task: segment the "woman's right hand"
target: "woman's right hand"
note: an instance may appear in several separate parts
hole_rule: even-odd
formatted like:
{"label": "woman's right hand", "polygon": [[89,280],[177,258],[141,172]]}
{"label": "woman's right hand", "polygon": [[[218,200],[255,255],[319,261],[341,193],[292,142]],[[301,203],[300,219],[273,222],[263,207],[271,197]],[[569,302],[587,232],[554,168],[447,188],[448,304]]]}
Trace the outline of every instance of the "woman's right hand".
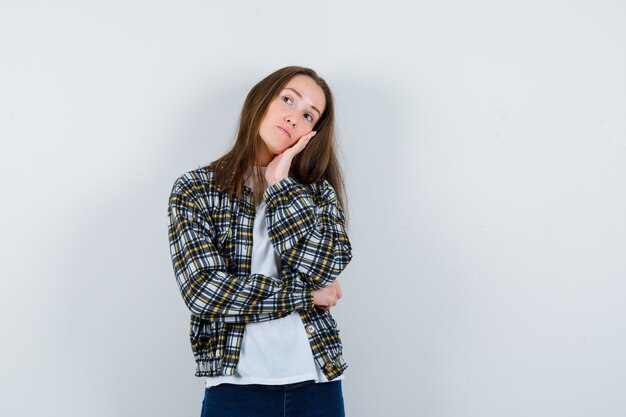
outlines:
{"label": "woman's right hand", "polygon": [[265,173],[265,179],[269,187],[270,186],[289,176],[292,161],[295,156],[303,150],[310,141],[316,134],[317,131],[312,131],[300,137],[296,143],[279,154],[275,155],[271,162],[267,166]]}
{"label": "woman's right hand", "polygon": [[314,300],[314,305],[322,309],[327,310],[336,305],[338,300],[342,297],[342,294],[339,282],[336,280],[329,285],[320,289],[314,290],[312,291]]}

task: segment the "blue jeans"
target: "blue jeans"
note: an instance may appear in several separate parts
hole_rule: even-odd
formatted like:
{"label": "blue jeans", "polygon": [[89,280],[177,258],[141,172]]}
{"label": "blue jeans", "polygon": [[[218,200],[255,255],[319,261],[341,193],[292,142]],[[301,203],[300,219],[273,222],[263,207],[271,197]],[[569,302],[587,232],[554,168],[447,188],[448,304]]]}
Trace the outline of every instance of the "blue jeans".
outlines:
{"label": "blue jeans", "polygon": [[202,406],[201,417],[319,417],[345,417],[341,380],[322,383],[316,383],[311,380],[293,384],[279,385],[272,385],[250,384],[243,385],[224,383],[206,389]]}

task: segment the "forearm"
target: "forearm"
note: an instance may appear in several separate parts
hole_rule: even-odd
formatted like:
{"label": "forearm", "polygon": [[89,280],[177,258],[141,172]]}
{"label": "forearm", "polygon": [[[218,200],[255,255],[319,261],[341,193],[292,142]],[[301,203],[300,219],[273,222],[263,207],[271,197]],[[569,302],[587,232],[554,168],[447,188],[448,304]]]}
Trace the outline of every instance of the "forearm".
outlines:
{"label": "forearm", "polygon": [[236,275],[227,272],[226,261],[214,244],[215,229],[209,216],[202,216],[190,195],[175,193],[170,197],[169,216],[169,233],[170,249],[174,271],[179,289],[185,303],[192,314],[203,318],[233,322],[265,321],[273,317],[303,308],[313,308],[313,299],[311,291],[302,280],[303,274],[286,267],[277,278],[260,274],[251,274],[247,276]]}
{"label": "forearm", "polygon": [[335,192],[327,181],[321,183],[318,195],[314,195],[308,187],[291,178],[287,178],[266,189],[264,196],[267,204],[266,219],[270,239],[275,249],[290,267],[304,274],[304,278],[312,288],[321,288],[335,280],[352,259],[352,248],[346,229],[344,213],[338,204]]}

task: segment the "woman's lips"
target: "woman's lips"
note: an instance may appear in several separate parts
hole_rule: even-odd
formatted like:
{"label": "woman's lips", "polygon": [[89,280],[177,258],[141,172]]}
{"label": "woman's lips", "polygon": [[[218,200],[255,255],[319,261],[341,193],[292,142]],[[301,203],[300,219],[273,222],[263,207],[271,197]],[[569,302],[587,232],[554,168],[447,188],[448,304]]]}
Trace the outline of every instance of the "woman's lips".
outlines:
{"label": "woman's lips", "polygon": [[290,138],[290,134],[283,128],[279,126],[277,126],[284,134]]}

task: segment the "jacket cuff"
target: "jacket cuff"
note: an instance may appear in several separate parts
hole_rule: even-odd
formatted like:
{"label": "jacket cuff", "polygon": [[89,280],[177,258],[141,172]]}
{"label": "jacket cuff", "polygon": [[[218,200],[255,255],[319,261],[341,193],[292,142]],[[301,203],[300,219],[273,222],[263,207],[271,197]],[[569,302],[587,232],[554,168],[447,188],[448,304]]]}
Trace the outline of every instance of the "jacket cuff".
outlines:
{"label": "jacket cuff", "polygon": [[287,177],[268,187],[266,189],[263,197],[265,201],[267,206],[272,205],[276,199],[277,199],[281,196],[286,195],[293,189],[297,188],[302,187],[302,184],[298,182],[298,181],[291,177]]}
{"label": "jacket cuff", "polygon": [[305,296],[305,303],[304,308],[305,310],[309,310],[314,308],[314,304],[313,289],[308,287],[304,290]]}
{"label": "jacket cuff", "polygon": [[301,308],[306,310],[314,308],[313,288],[310,287],[299,277],[300,273],[294,272],[295,276],[291,277],[292,281],[286,286],[291,286],[295,290],[294,292],[298,294],[302,297],[303,304]]}

